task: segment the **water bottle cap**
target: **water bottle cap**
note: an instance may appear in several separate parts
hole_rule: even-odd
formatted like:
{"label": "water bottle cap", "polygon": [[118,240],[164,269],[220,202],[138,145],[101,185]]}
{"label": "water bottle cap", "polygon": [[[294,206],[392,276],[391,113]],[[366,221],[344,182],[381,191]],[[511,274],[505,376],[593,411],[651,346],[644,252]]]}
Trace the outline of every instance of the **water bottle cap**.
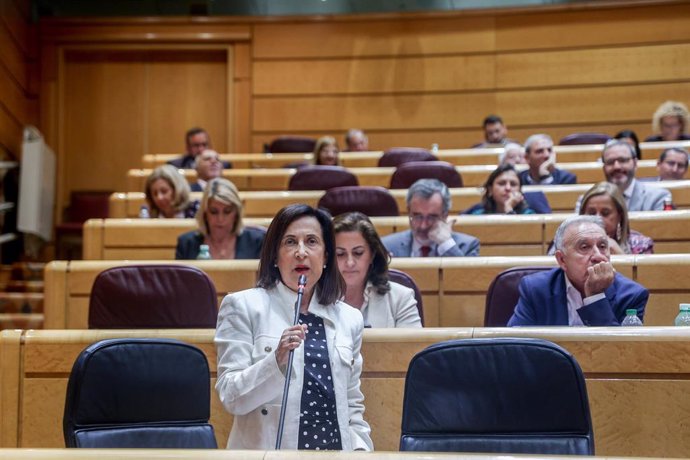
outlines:
{"label": "water bottle cap", "polygon": [[633,315],[637,316],[637,310],[635,309],[626,309],[626,315],[630,316]]}
{"label": "water bottle cap", "polygon": [[681,303],[679,306],[679,310],[682,311],[690,311],[690,304],[688,303]]}
{"label": "water bottle cap", "polygon": [[200,250],[205,251],[203,250],[208,251],[209,249],[209,245],[205,244],[201,244],[200,246]]}

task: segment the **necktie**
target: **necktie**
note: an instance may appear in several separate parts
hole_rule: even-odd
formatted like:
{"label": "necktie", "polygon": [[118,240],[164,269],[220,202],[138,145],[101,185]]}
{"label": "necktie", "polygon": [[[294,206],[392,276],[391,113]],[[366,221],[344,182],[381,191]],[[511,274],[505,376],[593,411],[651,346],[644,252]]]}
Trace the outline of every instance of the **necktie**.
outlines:
{"label": "necktie", "polygon": [[420,248],[421,256],[424,257],[428,257],[431,249],[430,246],[421,246]]}

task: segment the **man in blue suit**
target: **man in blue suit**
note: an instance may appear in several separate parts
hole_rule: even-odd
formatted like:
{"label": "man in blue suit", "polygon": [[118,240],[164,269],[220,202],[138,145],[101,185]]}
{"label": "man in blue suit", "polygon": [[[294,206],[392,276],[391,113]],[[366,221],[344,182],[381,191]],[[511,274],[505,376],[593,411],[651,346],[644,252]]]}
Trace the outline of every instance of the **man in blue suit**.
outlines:
{"label": "man in blue suit", "polygon": [[447,186],[437,179],[420,179],[409,188],[406,199],[411,230],[394,233],[385,237],[381,241],[393,257],[419,257],[440,256],[444,257],[479,256],[479,240],[472,236],[457,232],[452,232],[452,227],[454,220],[448,221],[448,214],[451,206],[450,193]]}
{"label": "man in blue suit", "polygon": [[575,184],[577,180],[575,175],[567,171],[556,168],[556,157],[553,148],[553,141],[550,136],[543,134],[536,134],[529,137],[525,143],[525,158],[529,168],[518,175],[522,185],[546,185],[569,184]]}
{"label": "man in blue suit", "polygon": [[555,236],[556,258],[560,268],[550,270],[526,276],[522,279],[519,288],[519,301],[507,326],[619,326],[628,309],[635,309],[639,318],[643,320],[645,309],[649,294],[645,288],[617,273],[610,262],[609,240],[605,232],[603,222],[599,216],[578,215],[566,219],[559,227]]}

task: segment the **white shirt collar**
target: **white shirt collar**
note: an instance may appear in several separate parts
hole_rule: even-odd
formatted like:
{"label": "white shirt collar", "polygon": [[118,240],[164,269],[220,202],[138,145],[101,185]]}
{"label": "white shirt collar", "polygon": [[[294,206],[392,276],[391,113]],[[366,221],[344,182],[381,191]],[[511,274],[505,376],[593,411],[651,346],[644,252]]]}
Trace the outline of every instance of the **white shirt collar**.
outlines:
{"label": "white shirt collar", "polygon": [[570,281],[566,274],[564,274],[566,289],[568,316],[568,326],[583,326],[584,324],[581,319],[577,310],[584,305],[582,296],[575,286]]}

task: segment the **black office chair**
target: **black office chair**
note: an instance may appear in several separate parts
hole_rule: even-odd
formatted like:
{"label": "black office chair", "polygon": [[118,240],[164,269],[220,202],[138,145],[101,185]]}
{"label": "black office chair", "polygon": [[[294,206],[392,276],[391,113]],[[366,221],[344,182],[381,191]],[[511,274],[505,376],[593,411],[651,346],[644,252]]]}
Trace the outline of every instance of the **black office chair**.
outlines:
{"label": "black office chair", "polygon": [[207,359],[200,349],[176,340],[158,339],[135,339],[125,338],[104,340],[91,345],[81,352],[73,366],[68,383],[63,421],[63,430],[66,447],[95,448],[217,448],[213,427],[208,422],[210,415],[210,377]]}
{"label": "black office chair", "polygon": [[408,368],[404,393],[400,450],[409,451],[511,453],[509,454],[594,455],[594,440],[586,387],[582,371],[572,355],[559,346],[545,340],[526,338],[452,340],[430,346],[413,357]]}

